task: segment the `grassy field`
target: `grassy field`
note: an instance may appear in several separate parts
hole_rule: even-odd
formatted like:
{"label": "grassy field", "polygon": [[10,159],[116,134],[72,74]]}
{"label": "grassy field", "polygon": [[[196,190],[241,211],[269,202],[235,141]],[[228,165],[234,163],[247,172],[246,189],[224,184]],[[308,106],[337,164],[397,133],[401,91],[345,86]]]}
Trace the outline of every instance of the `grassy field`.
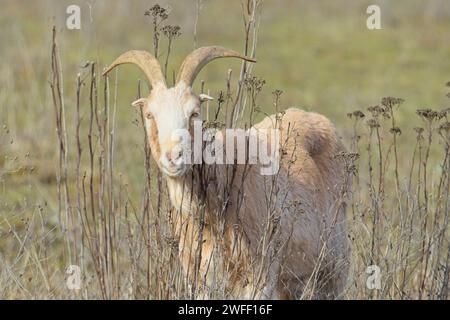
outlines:
{"label": "grassy field", "polygon": [[[143,13],[156,3],[152,1],[7,1],[1,1],[0,73],[0,298],[186,298],[169,242],[162,244],[153,239],[154,218],[143,216],[146,198],[161,199],[162,223],[168,223],[168,200],[157,178],[156,167],[151,166],[151,183],[147,184],[144,162],[145,155],[140,114],[129,105],[137,96],[138,80],[144,76],[136,68],[126,67],[111,75],[109,85],[105,90],[103,78],[97,80],[99,115],[108,122],[94,129],[95,170],[92,175],[88,153],[90,110],[91,60],[100,71],[122,52],[131,49],[153,49],[151,20]],[[250,73],[266,81],[257,101],[262,112],[273,112],[273,90],[282,90],[279,108],[294,106],[323,114],[332,120],[350,152],[349,168],[354,174],[354,186],[349,213],[349,237],[352,242],[351,272],[344,298],[419,299],[447,299],[449,290],[449,159],[450,71],[450,5],[443,1],[345,1],[267,0],[262,3],[254,28],[257,37],[252,37],[257,61]],[[181,36],[175,39],[171,51],[168,70],[169,81],[185,56],[196,47],[216,44],[244,52],[245,39],[241,1],[158,1],[171,12],[165,24],[181,26]],[[199,75],[210,95],[217,97],[224,88],[228,69],[232,68],[232,84],[236,86],[241,63],[229,58],[213,63]],[[103,215],[94,234],[86,234],[82,221],[80,184],[92,177],[95,206]],[[64,102],[59,127],[49,84],[52,80],[51,57],[53,25],[56,30]],[[82,265],[84,284],[82,290],[68,290],[66,269],[70,264]],[[79,3],[82,11],[81,31],[65,28],[66,6]],[[382,30],[366,29],[366,6],[375,3],[381,6]],[[369,291],[366,287],[366,266],[379,264],[382,274],[382,289]],[[115,237],[102,250],[93,245],[101,237],[112,233]],[[162,36],[159,50],[161,62],[166,58],[168,41]],[[78,115],[77,110],[77,74],[82,81]],[[77,158],[77,131],[83,147],[82,157]],[[56,128],[61,132],[65,151],[62,156]],[[142,95],[149,90],[142,82]],[[403,98],[401,102],[383,97]],[[109,97],[104,104],[104,91]],[[115,170],[102,173],[102,168]]]}

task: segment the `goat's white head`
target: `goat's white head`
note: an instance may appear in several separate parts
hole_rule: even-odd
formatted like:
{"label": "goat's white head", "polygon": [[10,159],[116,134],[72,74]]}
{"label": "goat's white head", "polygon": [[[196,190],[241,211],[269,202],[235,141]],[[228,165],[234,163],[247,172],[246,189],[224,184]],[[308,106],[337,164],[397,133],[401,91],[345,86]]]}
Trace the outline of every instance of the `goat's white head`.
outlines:
{"label": "goat's white head", "polygon": [[178,74],[175,86],[168,88],[159,63],[153,55],[145,51],[128,51],[120,56],[104,71],[104,75],[119,65],[127,63],[135,64],[142,69],[148,78],[152,87],[152,91],[148,97],[139,99],[131,104],[141,108],[145,116],[145,123],[153,157],[162,171],[168,176],[177,177],[184,175],[188,168],[184,155],[187,147],[186,141],[194,141],[188,138],[185,133],[193,134],[193,121],[200,120],[200,105],[202,101],[211,99],[208,95],[196,95],[192,89],[192,85],[197,75],[204,66],[213,59],[227,57],[235,57],[248,61],[255,62],[255,60],[228,49],[217,46],[210,46],[194,50],[183,62]]}

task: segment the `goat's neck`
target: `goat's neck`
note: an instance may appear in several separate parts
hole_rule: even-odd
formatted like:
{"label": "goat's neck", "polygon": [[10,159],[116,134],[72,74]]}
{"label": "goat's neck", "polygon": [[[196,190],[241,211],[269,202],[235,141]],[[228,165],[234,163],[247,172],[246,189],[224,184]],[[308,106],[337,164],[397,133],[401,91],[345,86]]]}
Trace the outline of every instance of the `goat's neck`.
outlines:
{"label": "goat's neck", "polygon": [[201,206],[206,206],[207,210],[220,210],[219,202],[223,201],[223,194],[227,188],[227,179],[224,178],[227,173],[227,165],[220,165],[218,166],[206,166],[201,169],[195,167],[183,177],[178,177],[174,178],[170,177],[166,179],[171,202],[175,209],[179,210],[183,213],[189,212],[195,215],[199,210]]}
{"label": "goat's neck", "polygon": [[214,242],[216,236],[231,243],[243,235],[248,240],[240,225],[238,216],[239,190],[231,187],[241,180],[242,172],[240,166],[226,165],[203,165],[201,168],[197,167],[192,168],[183,178],[166,178],[170,199],[173,206],[177,213],[175,221],[173,221],[174,231],[182,233],[180,223],[185,226],[190,224],[193,229],[201,228],[210,238]]}
{"label": "goat's neck", "polygon": [[168,176],[166,179],[169,193],[170,200],[175,210],[181,210],[182,212],[186,212],[186,207],[189,202],[193,206],[198,207],[197,198],[193,189],[192,179],[188,177],[179,177],[173,178]]}

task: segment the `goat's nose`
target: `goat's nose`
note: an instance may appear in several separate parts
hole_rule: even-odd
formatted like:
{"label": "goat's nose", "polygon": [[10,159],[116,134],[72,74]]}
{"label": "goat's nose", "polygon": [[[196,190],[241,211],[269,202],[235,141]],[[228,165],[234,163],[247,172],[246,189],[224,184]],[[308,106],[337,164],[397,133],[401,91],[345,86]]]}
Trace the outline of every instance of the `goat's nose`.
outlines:
{"label": "goat's nose", "polygon": [[182,140],[182,135],[178,134],[176,134],[172,137],[172,141],[175,143],[180,143]]}
{"label": "goat's nose", "polygon": [[166,152],[166,157],[170,162],[175,161],[179,159],[182,155],[183,154],[182,150],[174,151],[173,149],[172,151]]}

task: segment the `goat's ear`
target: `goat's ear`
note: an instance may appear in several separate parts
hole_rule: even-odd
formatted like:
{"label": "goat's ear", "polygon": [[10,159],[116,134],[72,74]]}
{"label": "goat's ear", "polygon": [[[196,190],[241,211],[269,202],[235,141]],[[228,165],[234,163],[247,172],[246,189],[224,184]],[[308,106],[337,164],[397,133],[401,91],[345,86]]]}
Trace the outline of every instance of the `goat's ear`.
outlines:
{"label": "goat's ear", "polygon": [[202,94],[204,93],[200,94],[199,93],[199,98],[201,103],[207,101],[214,100],[214,98],[206,94]]}
{"label": "goat's ear", "polygon": [[132,106],[134,107],[138,107],[142,109],[142,108],[146,106],[147,103],[147,99],[145,98],[141,98],[131,103]]}

